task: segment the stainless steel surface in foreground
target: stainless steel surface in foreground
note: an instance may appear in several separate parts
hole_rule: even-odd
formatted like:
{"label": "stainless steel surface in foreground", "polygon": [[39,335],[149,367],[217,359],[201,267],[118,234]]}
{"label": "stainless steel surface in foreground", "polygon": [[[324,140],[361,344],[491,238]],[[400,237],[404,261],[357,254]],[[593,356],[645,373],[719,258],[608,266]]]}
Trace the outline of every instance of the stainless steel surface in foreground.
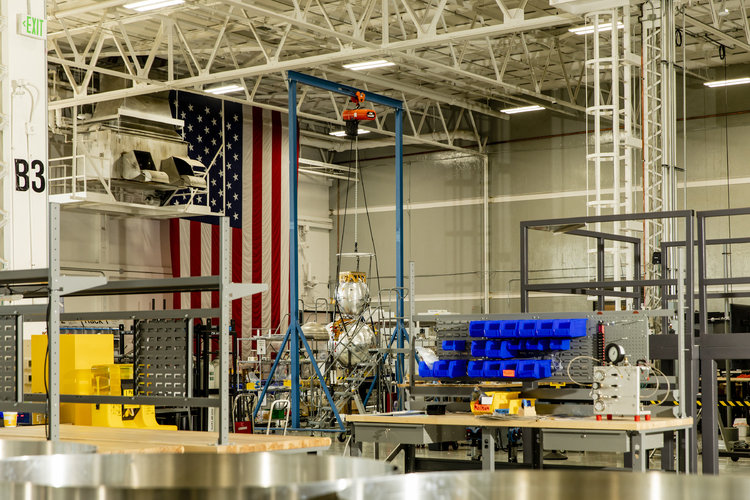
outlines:
{"label": "stainless steel surface in foreground", "polygon": [[57,455],[13,458],[0,462],[0,481],[13,482],[26,482],[46,486],[69,486],[80,487],[105,485],[115,487],[150,488],[183,488],[262,487],[334,480],[354,477],[363,478],[393,473],[395,467],[386,463],[369,459],[356,459],[332,456],[293,455],[266,453],[230,454],[189,453],[185,454],[169,454]]}
{"label": "stainless steel surface in foreground", "polygon": [[476,472],[413,474],[350,482],[338,488],[336,495],[327,498],[381,500],[407,499],[412,500],[606,500],[724,500],[745,498],[750,487],[750,478],[738,476],[689,476],[654,472],[645,473],[584,471],[540,471],[520,470],[488,473]]}
{"label": "stainless steel surface in foreground", "polygon": [[6,439],[0,440],[0,459],[31,455],[73,454],[93,453],[97,450],[95,446],[78,443],[39,441],[30,441]]}
{"label": "stainless steel surface in foreground", "polygon": [[[279,481],[280,476],[294,477],[295,471],[273,471],[266,482],[257,480],[254,486],[240,486],[246,480],[241,476],[231,477],[234,471],[222,471],[220,483],[233,482],[238,484],[234,487],[195,487],[155,488],[151,487],[125,488],[112,486],[76,488],[55,488],[15,484],[7,486],[0,484],[0,499],[83,500],[87,499],[106,500],[175,500],[180,499],[251,500],[335,500],[339,499],[386,500],[486,500],[703,500],[725,500],[743,498],[750,487],[750,478],[738,476],[711,477],[703,476],[679,476],[674,474],[582,471],[538,471],[456,472],[400,475],[372,478],[335,480],[319,483],[282,485]],[[251,475],[260,477],[268,469],[262,468]],[[95,468],[91,472],[95,476],[102,471]],[[175,464],[160,469],[165,471]]]}

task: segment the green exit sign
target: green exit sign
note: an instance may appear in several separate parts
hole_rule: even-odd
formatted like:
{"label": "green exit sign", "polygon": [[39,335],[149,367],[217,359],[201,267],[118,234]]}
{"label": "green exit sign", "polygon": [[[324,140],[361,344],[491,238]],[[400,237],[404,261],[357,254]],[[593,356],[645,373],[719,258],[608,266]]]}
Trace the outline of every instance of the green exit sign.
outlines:
{"label": "green exit sign", "polygon": [[38,39],[44,39],[46,35],[45,19],[23,14],[18,14],[18,34]]}

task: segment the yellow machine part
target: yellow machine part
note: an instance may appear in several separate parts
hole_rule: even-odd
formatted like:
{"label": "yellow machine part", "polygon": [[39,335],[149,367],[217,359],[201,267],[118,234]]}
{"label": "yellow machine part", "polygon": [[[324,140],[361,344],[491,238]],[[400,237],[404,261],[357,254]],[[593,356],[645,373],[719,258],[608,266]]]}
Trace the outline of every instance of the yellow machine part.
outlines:
{"label": "yellow machine part", "polygon": [[[89,371],[92,366],[100,364],[114,364],[114,336],[110,334],[94,335],[67,335],[60,335],[60,389],[62,394],[92,394],[90,387],[91,376],[77,377],[79,370]],[[48,377],[47,364],[47,335],[33,335],[31,339],[32,363],[32,393],[45,393],[45,381]],[[60,423],[73,423],[77,425],[91,425],[91,413],[88,404],[61,403],[60,408]]]}
{"label": "yellow machine part", "polygon": [[[132,389],[122,390],[122,380],[133,380],[133,369],[131,365],[118,365],[114,363],[114,336],[110,334],[97,334],[69,335],[60,335],[60,386],[62,394],[99,395],[133,395]],[[77,425],[177,430],[176,426],[164,426],[157,424],[154,407],[149,405],[89,404],[61,403],[61,423],[71,423]],[[32,392],[45,393],[47,342],[47,335],[33,335],[32,340]]]}
{"label": "yellow machine part", "polygon": [[339,273],[339,283],[356,282],[367,282],[366,273],[362,272],[346,271]]}
{"label": "yellow machine part", "polygon": [[[471,410],[473,414],[494,414],[498,410],[506,410],[509,415],[517,415],[522,407],[525,399],[531,406],[535,406],[535,399],[524,398],[520,398],[520,392],[489,392],[479,400],[471,402]],[[486,400],[491,397],[491,402]]]}

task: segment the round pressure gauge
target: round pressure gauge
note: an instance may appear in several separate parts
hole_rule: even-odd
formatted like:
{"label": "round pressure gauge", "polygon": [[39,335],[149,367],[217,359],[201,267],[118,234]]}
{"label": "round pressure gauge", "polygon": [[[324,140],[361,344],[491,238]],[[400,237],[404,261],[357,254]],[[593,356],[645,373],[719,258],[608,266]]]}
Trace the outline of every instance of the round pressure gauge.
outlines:
{"label": "round pressure gauge", "polygon": [[594,401],[594,410],[599,413],[605,412],[606,406],[605,402],[602,399],[598,399]]}
{"label": "round pressure gauge", "polygon": [[605,351],[606,357],[608,361],[612,364],[617,364],[623,361],[625,357],[625,352],[624,348],[620,345],[615,343],[611,343],[606,346]]}

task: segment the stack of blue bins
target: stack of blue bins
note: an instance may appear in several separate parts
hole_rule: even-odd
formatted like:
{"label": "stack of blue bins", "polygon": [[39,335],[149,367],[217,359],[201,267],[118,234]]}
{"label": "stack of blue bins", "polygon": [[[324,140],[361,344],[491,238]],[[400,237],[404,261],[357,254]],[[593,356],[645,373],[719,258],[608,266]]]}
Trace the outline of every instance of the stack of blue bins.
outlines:
{"label": "stack of blue bins", "polygon": [[442,343],[443,351],[453,351],[464,353],[468,350],[472,359],[439,360],[430,367],[424,362],[419,363],[419,376],[427,378],[448,378],[515,379],[536,380],[550,377],[552,373],[552,360],[542,358],[550,353],[570,350],[572,339],[586,336],[588,319],[583,318],[569,319],[477,321],[472,321],[469,326],[470,341],[460,340],[447,340]]}

